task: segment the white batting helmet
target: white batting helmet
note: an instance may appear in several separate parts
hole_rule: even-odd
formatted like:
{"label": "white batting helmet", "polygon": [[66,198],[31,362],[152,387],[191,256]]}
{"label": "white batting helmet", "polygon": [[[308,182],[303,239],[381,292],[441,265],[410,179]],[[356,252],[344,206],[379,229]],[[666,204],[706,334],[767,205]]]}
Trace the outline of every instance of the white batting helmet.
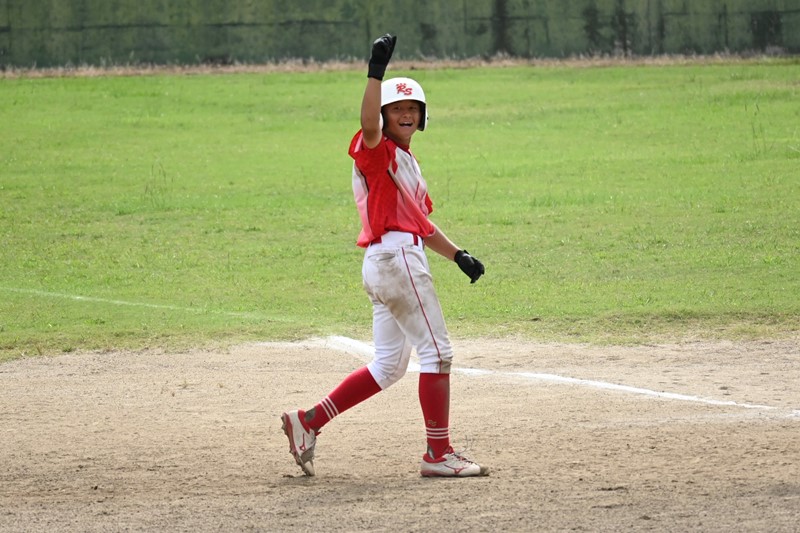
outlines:
{"label": "white batting helmet", "polygon": [[410,78],[404,77],[398,77],[383,81],[381,85],[381,107],[396,102],[404,100],[414,100],[419,102],[421,107],[421,118],[418,127],[420,131],[424,130],[428,121],[427,109],[425,95],[423,90],[419,83]]}

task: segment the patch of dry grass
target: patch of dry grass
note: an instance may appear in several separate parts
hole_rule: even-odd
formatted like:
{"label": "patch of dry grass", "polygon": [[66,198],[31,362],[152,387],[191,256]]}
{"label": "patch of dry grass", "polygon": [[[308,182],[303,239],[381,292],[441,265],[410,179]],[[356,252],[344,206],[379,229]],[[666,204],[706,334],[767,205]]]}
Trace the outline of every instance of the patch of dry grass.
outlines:
{"label": "patch of dry grass", "polygon": [[[610,56],[579,56],[567,58],[516,58],[505,55],[459,59],[424,59],[394,61],[391,66],[398,70],[423,70],[480,68],[491,67],[502,68],[528,66],[533,67],[561,67],[584,68],[692,65],[715,65],[750,64],[770,61],[800,63],[800,57],[762,54],[715,54],[709,55]],[[250,73],[288,73],[350,71],[364,68],[364,60],[336,61],[318,61],[311,59],[291,59],[261,64],[234,63],[230,64],[165,65],[147,64],[98,66],[92,65],[66,66],[50,68],[25,68],[7,67],[0,70],[0,79],[121,76],[225,74]]]}

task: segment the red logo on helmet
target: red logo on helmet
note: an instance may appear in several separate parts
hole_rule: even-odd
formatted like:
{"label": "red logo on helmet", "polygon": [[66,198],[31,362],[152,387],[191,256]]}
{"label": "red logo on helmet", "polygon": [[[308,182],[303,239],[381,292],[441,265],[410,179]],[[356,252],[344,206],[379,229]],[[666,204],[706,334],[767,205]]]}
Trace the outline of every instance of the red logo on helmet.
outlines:
{"label": "red logo on helmet", "polygon": [[407,96],[409,96],[413,93],[413,89],[412,87],[408,87],[406,83],[399,83],[395,86],[398,94],[403,94]]}

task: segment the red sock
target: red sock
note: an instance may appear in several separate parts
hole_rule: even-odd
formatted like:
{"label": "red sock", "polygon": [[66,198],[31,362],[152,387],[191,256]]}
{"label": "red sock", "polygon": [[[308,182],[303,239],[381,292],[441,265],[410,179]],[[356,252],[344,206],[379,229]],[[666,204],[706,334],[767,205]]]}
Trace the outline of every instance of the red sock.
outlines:
{"label": "red sock", "polygon": [[305,421],[309,428],[313,429],[317,432],[332,419],[352,407],[381,391],[381,389],[366,366],[353,372],[344,379],[333,391],[310,410],[306,411]]}
{"label": "red sock", "polygon": [[449,410],[450,388],[449,374],[443,374],[421,373],[419,381],[419,398],[425,422],[428,453],[431,458],[441,457],[450,447],[449,428]]}

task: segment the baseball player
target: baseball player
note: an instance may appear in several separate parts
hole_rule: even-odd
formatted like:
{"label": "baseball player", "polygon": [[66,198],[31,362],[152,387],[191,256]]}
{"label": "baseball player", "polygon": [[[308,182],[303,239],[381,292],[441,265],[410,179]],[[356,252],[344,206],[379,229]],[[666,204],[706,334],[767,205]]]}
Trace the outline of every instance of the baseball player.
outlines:
{"label": "baseball player", "polygon": [[283,429],[289,440],[290,451],[306,475],[314,476],[314,453],[317,436],[322,428],[335,417],[395,383],[406,373],[412,347],[416,349],[420,364],[418,393],[426,431],[427,449],[422,458],[420,470],[422,476],[465,477],[487,475],[488,469],[455,452],[450,444],[449,425],[450,376],[452,351],[443,315],[433,284],[425,247],[455,262],[474,284],[484,272],[484,266],[467,252],[459,248],[428,218],[433,208],[420,168],[409,148],[413,134],[427,127],[427,103],[422,87],[411,78],[395,78],[382,81],[396,43],[396,37],[386,34],[373,43],[369,62],[367,83],[361,106],[361,128],[351,141],[349,153],[353,160],[353,191],[362,226],[357,245],[366,249],[362,267],[363,285],[373,305],[374,360],[347,376],[331,393],[310,409],[290,411],[282,414]]}

